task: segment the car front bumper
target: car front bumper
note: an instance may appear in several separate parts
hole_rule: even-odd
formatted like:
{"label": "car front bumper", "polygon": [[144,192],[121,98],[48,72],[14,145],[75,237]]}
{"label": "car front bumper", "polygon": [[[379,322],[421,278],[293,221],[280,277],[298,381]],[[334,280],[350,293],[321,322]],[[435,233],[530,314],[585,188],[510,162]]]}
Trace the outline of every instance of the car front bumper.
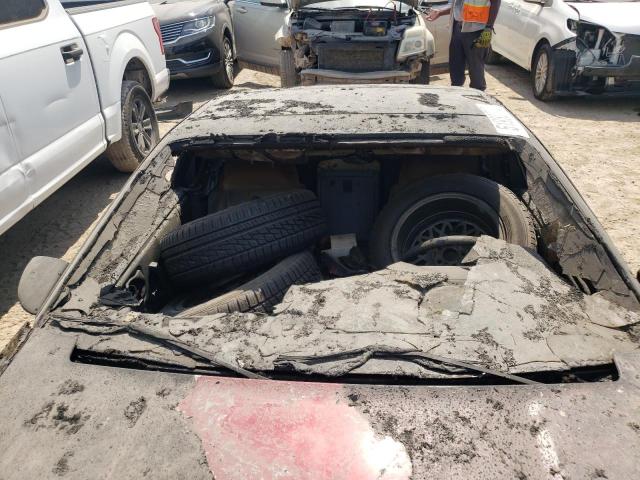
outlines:
{"label": "car front bumper", "polygon": [[402,70],[397,70],[365,72],[357,73],[323,69],[305,69],[300,72],[302,85],[325,84],[337,83],[341,84],[350,83],[354,84],[377,83],[407,83],[416,77],[415,73]]}
{"label": "car front bumper", "polygon": [[601,66],[593,65],[585,66],[582,74],[586,76],[601,77],[611,77],[629,80],[640,80],[640,55],[634,55],[626,65],[613,65]]}
{"label": "car front bumper", "polygon": [[218,34],[215,29],[203,33],[182,38],[170,44],[165,44],[166,58],[166,62],[172,78],[190,78],[210,76],[220,71],[223,66],[222,56],[218,45],[215,40]]}

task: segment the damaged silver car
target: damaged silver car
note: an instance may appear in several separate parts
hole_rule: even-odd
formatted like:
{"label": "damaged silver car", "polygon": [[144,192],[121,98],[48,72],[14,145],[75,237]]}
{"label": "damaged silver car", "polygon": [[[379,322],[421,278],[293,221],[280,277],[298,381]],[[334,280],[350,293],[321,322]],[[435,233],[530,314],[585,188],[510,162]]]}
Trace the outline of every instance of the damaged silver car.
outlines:
{"label": "damaged silver car", "polygon": [[[316,479],[452,479],[638,478],[640,439],[640,287],[579,193],[537,138],[497,101],[482,93],[459,88],[369,85],[235,91],[213,100],[172,130],[130,179],[71,264],[41,257],[32,260],[20,284],[20,298],[26,309],[38,313],[35,329],[0,377],[0,468],[4,478],[41,478],[62,470],[68,479],[110,475],[117,478]],[[32,454],[29,462],[17,461],[26,448]]]}
{"label": "damaged silver car", "polygon": [[408,3],[380,0],[362,2],[338,0],[323,2],[294,0],[292,4],[292,11],[286,20],[286,24],[275,38],[282,47],[280,69],[282,85],[288,87],[300,84],[309,85],[320,83],[396,83],[409,82],[429,84],[430,60],[435,55],[435,45],[433,36],[426,26],[422,17],[416,9],[416,2]]}

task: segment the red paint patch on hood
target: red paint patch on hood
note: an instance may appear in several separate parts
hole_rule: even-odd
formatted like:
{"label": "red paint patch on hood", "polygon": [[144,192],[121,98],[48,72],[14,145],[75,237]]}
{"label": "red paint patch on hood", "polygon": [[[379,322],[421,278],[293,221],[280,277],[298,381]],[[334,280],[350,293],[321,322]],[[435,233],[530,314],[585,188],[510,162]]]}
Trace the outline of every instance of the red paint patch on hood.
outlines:
{"label": "red paint patch on hood", "polygon": [[403,445],[390,437],[377,436],[366,418],[345,400],[341,386],[321,384],[199,377],[193,390],[179,405],[177,409],[192,419],[194,429],[201,439],[211,471],[217,480],[244,479],[279,479],[312,480],[333,479],[366,480],[370,479],[405,480],[410,477],[412,469],[410,459]]}

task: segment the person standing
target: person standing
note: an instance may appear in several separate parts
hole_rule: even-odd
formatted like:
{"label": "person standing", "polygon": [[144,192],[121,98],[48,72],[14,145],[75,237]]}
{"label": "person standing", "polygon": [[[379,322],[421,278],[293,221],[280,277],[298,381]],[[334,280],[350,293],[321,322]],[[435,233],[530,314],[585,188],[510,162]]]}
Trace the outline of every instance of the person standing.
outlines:
{"label": "person standing", "polygon": [[449,49],[449,61],[451,82],[452,86],[463,86],[465,82],[465,71],[468,66],[470,79],[470,87],[484,91],[486,87],[485,74],[485,61],[491,41],[493,30],[493,26],[499,11],[501,0],[451,0],[450,6],[442,9],[432,9],[425,17],[427,21],[433,21],[444,15],[452,15],[451,30],[452,34]]}

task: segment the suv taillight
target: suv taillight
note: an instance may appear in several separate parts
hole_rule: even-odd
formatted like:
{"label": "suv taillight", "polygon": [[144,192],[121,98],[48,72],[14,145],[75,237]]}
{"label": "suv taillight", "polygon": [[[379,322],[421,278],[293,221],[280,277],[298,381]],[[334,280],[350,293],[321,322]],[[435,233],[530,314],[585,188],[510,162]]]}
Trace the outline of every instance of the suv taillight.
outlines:
{"label": "suv taillight", "polygon": [[152,19],[153,26],[158,38],[162,55],[166,54],[165,53],[160,26],[158,19],[154,16]]}

